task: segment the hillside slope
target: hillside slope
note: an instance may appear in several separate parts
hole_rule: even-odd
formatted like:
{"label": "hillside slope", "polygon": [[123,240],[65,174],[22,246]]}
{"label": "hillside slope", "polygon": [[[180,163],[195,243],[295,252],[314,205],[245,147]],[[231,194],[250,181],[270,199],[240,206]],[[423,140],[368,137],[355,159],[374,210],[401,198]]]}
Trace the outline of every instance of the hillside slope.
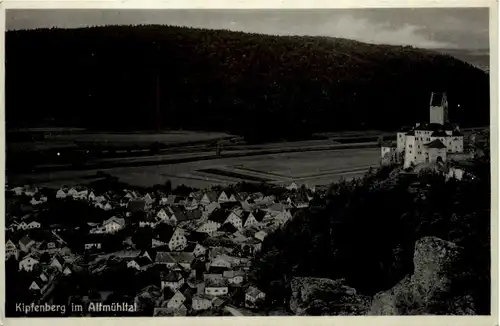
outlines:
{"label": "hillside slope", "polygon": [[[323,130],[394,128],[417,120],[428,119],[428,103],[431,91],[448,91],[451,108],[451,119],[463,125],[487,124],[489,120],[489,83],[487,74],[452,57],[410,47],[372,45],[349,40],[315,37],[281,37],[225,31],[149,25],[145,26],[117,26],[76,29],[44,29],[25,31],[8,31],[6,37],[7,121],[9,125],[23,125],[52,116],[59,124],[71,124],[89,128],[130,130],[157,127],[223,130],[259,138],[277,138]],[[156,97],[160,102],[161,120],[157,119]]]}

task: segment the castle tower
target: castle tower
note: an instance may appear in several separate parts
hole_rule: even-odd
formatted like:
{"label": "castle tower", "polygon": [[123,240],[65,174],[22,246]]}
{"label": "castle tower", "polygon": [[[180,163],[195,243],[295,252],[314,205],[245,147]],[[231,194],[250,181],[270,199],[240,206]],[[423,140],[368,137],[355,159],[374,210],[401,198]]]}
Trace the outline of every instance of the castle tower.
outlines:
{"label": "castle tower", "polygon": [[430,123],[435,123],[443,125],[448,122],[448,103],[446,93],[434,93],[434,91],[431,95],[430,106]]}

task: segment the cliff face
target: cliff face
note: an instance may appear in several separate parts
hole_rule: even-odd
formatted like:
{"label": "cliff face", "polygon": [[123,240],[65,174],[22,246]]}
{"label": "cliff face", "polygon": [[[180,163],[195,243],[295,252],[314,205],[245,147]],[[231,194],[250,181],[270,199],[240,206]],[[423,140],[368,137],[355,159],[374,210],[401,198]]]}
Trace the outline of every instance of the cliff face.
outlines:
{"label": "cliff face", "polygon": [[473,298],[459,288],[463,272],[460,266],[460,256],[462,248],[450,242],[434,237],[424,237],[416,242],[414,254],[414,273],[405,277],[391,289],[380,293],[371,298],[358,294],[354,288],[348,286],[343,279],[335,280],[321,278],[297,277],[291,280],[291,298],[289,308],[297,315],[427,315],[431,314],[448,315],[475,315]]}
{"label": "cliff face", "polygon": [[427,314],[468,315],[475,314],[472,298],[465,293],[455,293],[455,285],[461,281],[461,272],[459,265],[461,248],[450,242],[434,237],[425,237],[416,242],[414,256],[414,274],[407,276],[390,290],[379,293],[375,296],[369,311],[369,315],[414,315]]}
{"label": "cliff face", "polygon": [[370,298],[357,294],[355,289],[346,285],[344,279],[334,280],[324,278],[302,277],[297,277],[292,279],[291,284],[291,290],[290,309],[297,315],[360,315],[364,314],[369,306]]}

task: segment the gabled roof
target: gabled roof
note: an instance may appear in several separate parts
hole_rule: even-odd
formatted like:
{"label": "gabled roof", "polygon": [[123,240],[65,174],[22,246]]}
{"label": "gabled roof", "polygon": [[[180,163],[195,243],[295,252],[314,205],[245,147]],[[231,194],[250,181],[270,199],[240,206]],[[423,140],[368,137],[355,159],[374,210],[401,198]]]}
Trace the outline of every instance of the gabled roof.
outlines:
{"label": "gabled roof", "polygon": [[210,201],[211,202],[217,201],[219,196],[219,194],[215,191],[209,191],[211,192],[206,192],[205,194],[208,198]]}
{"label": "gabled roof", "polygon": [[51,264],[54,260],[57,261],[62,267],[65,263],[65,260],[61,257],[59,255],[55,255],[51,261]]}
{"label": "gabled roof", "polygon": [[446,100],[446,93],[438,93],[434,92],[431,94],[431,98],[430,105],[433,106],[442,106],[445,104]]}
{"label": "gabled roof", "polygon": [[208,278],[206,279],[205,280],[205,287],[226,287],[228,284],[227,280],[223,278]]}
{"label": "gabled roof", "polygon": [[160,263],[174,263],[177,261],[169,255],[169,252],[158,252],[156,253],[155,262]]}
{"label": "gabled roof", "polygon": [[224,232],[231,233],[235,233],[238,229],[231,223],[224,223],[220,229],[219,230]]}
{"label": "gabled roof", "polygon": [[448,136],[444,130],[439,130],[441,131],[434,131],[431,135],[431,137],[446,137]]}
{"label": "gabled roof", "polygon": [[135,212],[144,210],[146,205],[146,203],[144,200],[140,199],[133,199],[129,201],[127,205],[127,210],[131,212]]}
{"label": "gabled roof", "polygon": [[202,211],[198,209],[194,209],[192,210],[188,210],[185,215],[187,220],[193,220],[200,219],[202,216]]}
{"label": "gabled roof", "polygon": [[169,205],[174,205],[175,203],[176,197],[178,196],[174,195],[169,195],[167,198],[167,202],[165,202]]}
{"label": "gabled roof", "polygon": [[241,207],[241,203],[239,202],[223,202],[225,203],[220,203],[220,205],[221,209],[228,210],[233,210],[233,209]]}
{"label": "gabled roof", "polygon": [[106,225],[114,222],[115,223],[119,224],[122,227],[126,226],[125,225],[125,219],[123,218],[119,218],[115,216],[112,217],[108,219],[109,220],[104,221],[103,225]]}
{"label": "gabled roof", "polygon": [[164,272],[160,274],[160,279],[163,281],[172,282],[176,282],[180,281],[183,277],[181,273],[176,271],[170,271],[168,272]]}
{"label": "gabled roof", "polygon": [[[158,228],[154,230],[157,240],[163,241],[163,242],[167,241],[166,242],[170,241],[171,238],[175,231],[175,229],[171,226],[167,224],[162,224],[161,227],[162,225],[161,229],[158,229]],[[161,233],[158,232],[162,231],[161,232]]]}
{"label": "gabled roof", "polygon": [[431,148],[442,149],[447,147],[438,139],[437,139],[433,141],[424,145],[428,148]]}
{"label": "gabled roof", "polygon": [[20,243],[24,245],[28,245],[31,241],[32,242],[34,241],[27,236],[25,236],[19,240],[19,244]]}
{"label": "gabled roof", "polygon": [[253,297],[255,297],[260,293],[262,292],[257,288],[253,286],[251,286],[247,289],[246,294],[247,294]]}
{"label": "gabled roof", "polygon": [[219,223],[224,223],[230,214],[230,212],[228,212],[222,209],[215,209],[210,215],[208,219],[208,220],[213,221]]}

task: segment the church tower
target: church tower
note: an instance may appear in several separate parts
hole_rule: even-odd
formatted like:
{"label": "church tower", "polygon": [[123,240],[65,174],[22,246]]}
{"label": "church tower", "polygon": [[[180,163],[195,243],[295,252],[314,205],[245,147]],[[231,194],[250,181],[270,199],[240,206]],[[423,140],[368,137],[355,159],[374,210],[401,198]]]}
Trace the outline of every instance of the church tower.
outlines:
{"label": "church tower", "polygon": [[430,106],[430,123],[434,123],[443,125],[448,122],[448,103],[446,93],[434,93],[434,91],[431,95]]}

